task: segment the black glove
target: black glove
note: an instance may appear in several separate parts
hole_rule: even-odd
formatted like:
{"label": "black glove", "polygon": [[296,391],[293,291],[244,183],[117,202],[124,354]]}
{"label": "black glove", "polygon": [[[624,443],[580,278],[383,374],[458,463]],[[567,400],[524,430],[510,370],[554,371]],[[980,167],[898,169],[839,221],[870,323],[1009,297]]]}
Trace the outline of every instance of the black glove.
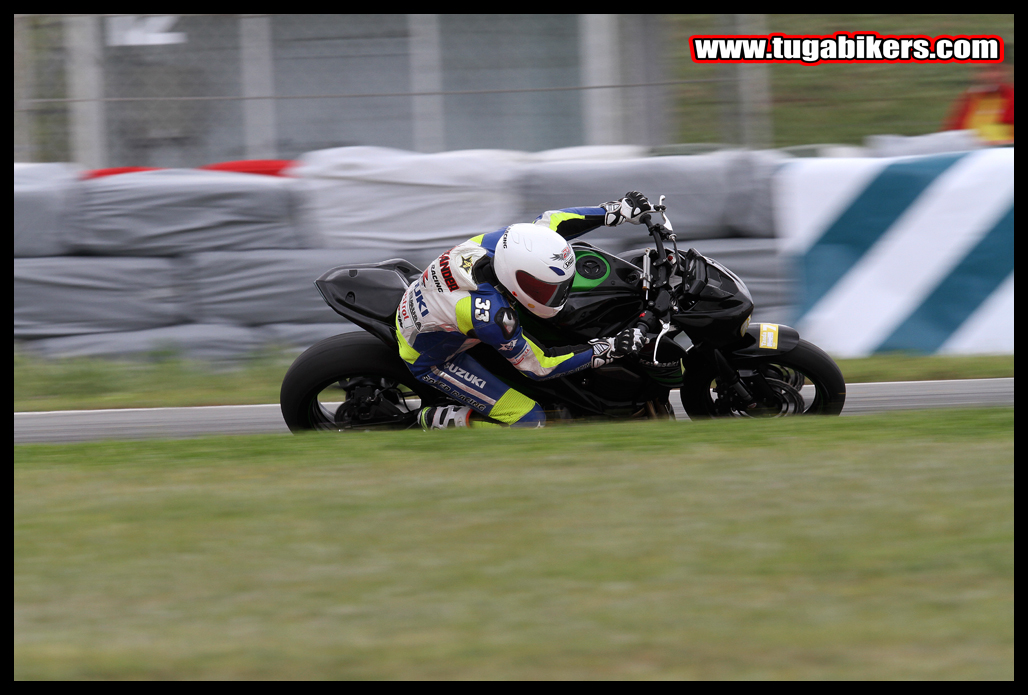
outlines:
{"label": "black glove", "polygon": [[641,217],[648,213],[654,212],[655,208],[651,205],[645,195],[637,191],[629,191],[621,200],[609,202],[602,205],[606,212],[604,224],[608,226],[615,226],[627,221],[633,224],[642,224]]}
{"label": "black glove", "polygon": [[599,339],[593,339],[587,342],[593,347],[593,357],[591,363],[592,368],[601,367],[619,358],[638,353],[649,341],[644,332],[641,328],[630,328],[622,331],[617,336]]}
{"label": "black glove", "polygon": [[636,327],[626,329],[622,331],[614,338],[613,353],[613,357],[618,358],[626,356],[630,354],[637,354],[648,341],[643,329]]}

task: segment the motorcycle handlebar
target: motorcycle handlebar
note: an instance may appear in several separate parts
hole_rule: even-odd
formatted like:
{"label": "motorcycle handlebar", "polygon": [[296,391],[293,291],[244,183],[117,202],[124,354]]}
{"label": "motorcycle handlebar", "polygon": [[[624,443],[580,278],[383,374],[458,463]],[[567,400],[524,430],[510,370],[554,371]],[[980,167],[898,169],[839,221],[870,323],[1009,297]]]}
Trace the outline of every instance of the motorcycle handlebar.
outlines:
{"label": "motorcycle handlebar", "polygon": [[640,217],[640,221],[646,226],[655,243],[658,254],[658,265],[663,264],[667,262],[666,256],[660,231],[664,228],[658,224],[651,224],[651,217],[648,212]]}
{"label": "motorcycle handlebar", "polygon": [[641,329],[647,333],[653,333],[656,331],[656,327],[660,324],[660,320],[653,311],[648,310],[641,313],[635,327]]}

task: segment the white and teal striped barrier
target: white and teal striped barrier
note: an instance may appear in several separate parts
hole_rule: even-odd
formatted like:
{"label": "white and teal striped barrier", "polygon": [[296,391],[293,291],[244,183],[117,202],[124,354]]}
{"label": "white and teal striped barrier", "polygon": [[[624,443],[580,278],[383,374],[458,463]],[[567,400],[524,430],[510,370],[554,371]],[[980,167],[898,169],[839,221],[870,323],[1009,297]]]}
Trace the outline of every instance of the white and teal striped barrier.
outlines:
{"label": "white and teal striped barrier", "polygon": [[1014,348],[1014,148],[1000,148],[939,155],[883,159],[807,159],[788,162],[777,174],[775,193],[777,222],[782,252],[794,261],[798,287],[796,328],[806,338],[838,357],[859,356],[888,351],[914,351],[924,353],[1012,353]]}

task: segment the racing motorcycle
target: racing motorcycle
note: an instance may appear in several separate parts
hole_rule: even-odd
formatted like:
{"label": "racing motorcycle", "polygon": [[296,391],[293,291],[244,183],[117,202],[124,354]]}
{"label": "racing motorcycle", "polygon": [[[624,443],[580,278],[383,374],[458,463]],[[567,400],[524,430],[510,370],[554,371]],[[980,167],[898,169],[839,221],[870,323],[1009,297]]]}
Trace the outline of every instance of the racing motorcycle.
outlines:
{"label": "racing motorcycle", "polygon": [[[681,253],[661,196],[654,214],[643,217],[654,246],[616,256],[585,242],[575,241],[576,276],[564,309],[554,318],[545,321],[517,306],[522,328],[537,344],[552,346],[579,344],[636,326],[644,328],[650,341],[640,354],[623,358],[603,367],[539,382],[522,375],[501,355],[485,344],[474,345],[469,353],[506,384],[538,402],[547,412],[548,420],[587,419],[674,418],[670,399],[675,389],[690,420],[721,417],[773,417],[816,414],[839,415],[845,402],[845,383],[837,364],[824,352],[787,325],[749,322],[755,305],[743,280],[722,264],[691,249]],[[415,426],[419,407],[455,403],[444,394],[416,380],[398,354],[394,315],[404,291],[423,271],[403,259],[392,259],[378,263],[337,266],[314,282],[328,306],[363,330],[322,339],[299,356],[284,376],[280,397],[282,415],[291,431],[402,428]]]}

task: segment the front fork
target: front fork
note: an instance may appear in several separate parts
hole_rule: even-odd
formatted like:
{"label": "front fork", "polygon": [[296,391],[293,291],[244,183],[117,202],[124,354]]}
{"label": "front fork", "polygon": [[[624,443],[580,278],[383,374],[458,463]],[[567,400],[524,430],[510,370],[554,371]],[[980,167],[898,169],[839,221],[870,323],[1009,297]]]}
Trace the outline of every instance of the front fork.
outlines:
{"label": "front fork", "polygon": [[717,348],[709,350],[708,359],[713,362],[714,371],[718,374],[718,380],[716,390],[719,395],[718,402],[723,402],[725,410],[729,410],[729,403],[733,401],[742,410],[751,410],[756,407],[757,403],[751,392],[743,382],[738,371],[733,368]]}
{"label": "front fork", "polygon": [[762,404],[769,405],[774,404],[777,399],[762,373],[754,369],[735,369],[718,348],[701,348],[696,350],[700,356],[717,376],[717,383],[715,390],[718,395],[716,406],[725,415],[732,410],[745,411],[752,411]]}

